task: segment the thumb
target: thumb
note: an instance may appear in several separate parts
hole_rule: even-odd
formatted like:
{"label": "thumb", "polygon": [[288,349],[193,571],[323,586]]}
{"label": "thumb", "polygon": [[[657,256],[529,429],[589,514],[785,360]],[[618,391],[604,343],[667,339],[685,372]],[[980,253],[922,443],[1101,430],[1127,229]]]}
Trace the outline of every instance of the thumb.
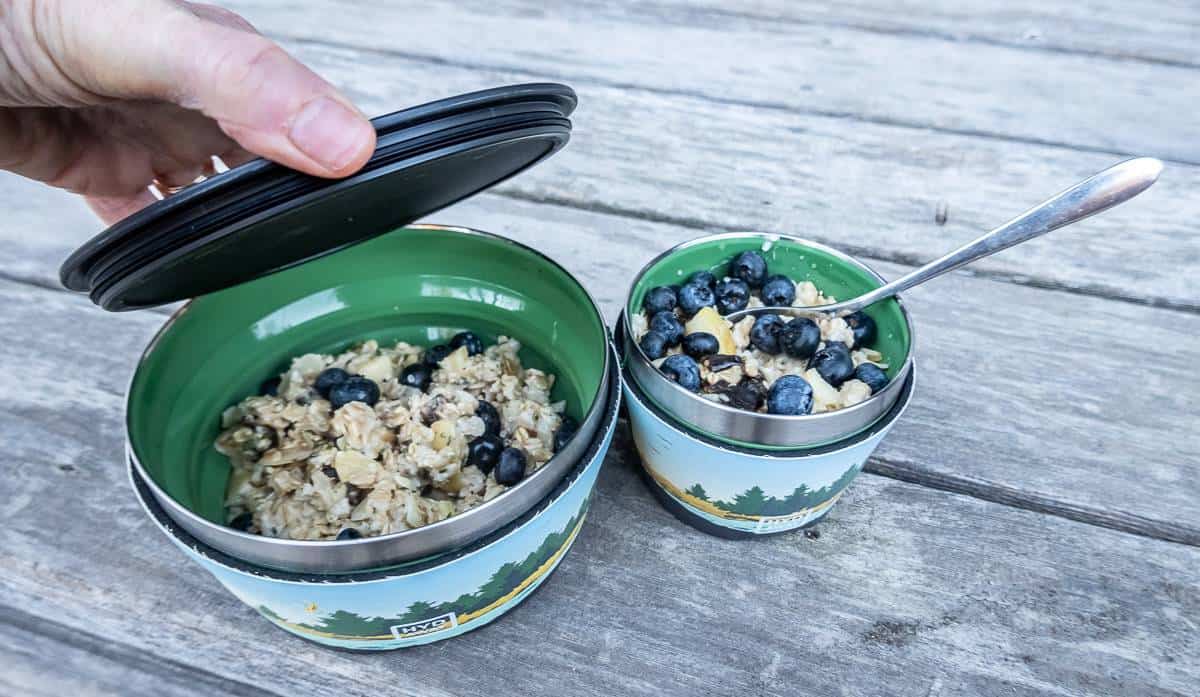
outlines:
{"label": "thumb", "polygon": [[228,23],[215,22],[191,12],[169,12],[149,20],[152,39],[141,42],[139,65],[149,67],[155,75],[143,75],[140,85],[147,95],[200,111],[216,121],[220,128],[246,150],[316,176],[333,177],[347,176],[362,167],[374,150],[375,132],[366,118],[332,86],[269,39]]}

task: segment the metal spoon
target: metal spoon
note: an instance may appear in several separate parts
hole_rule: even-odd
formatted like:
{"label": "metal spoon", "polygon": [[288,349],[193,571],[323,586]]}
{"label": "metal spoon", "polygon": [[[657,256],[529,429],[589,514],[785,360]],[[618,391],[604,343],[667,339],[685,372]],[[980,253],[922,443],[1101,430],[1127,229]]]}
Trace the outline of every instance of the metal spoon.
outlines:
{"label": "metal spoon", "polygon": [[1073,186],[973,241],[881,287],[852,299],[822,306],[749,308],[729,313],[725,319],[735,322],[743,316],[768,312],[805,316],[852,313],[969,263],[1081,220],[1131,199],[1151,186],[1162,172],[1163,164],[1158,159],[1142,157],[1121,162]]}

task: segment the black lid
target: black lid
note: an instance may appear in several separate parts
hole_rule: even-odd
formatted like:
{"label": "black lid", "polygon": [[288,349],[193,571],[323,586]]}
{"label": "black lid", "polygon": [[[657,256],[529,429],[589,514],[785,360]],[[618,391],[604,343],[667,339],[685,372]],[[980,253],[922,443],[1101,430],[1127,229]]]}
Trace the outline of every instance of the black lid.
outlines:
{"label": "black lid", "polygon": [[341,180],[320,179],[259,159],[193,185],[118,222],[76,250],[59,270],[64,286],[85,293],[106,310],[127,310],[159,305],[219,290],[322,256],[402,226],[500,182],[551,155],[568,142],[576,99],[570,87],[553,84],[524,84],[456,96],[372,119],[378,138],[375,152],[360,172]]}

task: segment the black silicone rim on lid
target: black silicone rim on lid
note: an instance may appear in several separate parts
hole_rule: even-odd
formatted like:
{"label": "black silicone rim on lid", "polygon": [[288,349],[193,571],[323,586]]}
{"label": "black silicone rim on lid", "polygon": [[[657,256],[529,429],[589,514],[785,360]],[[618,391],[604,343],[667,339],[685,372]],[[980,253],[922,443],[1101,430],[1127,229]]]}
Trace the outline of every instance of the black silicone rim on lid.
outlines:
{"label": "black silicone rim on lid", "polygon": [[[566,144],[571,130],[560,122],[470,140],[400,160],[341,182],[343,186],[329,187],[261,212],[250,211],[246,217],[128,271],[102,279],[91,293],[92,300],[106,310],[117,311],[140,309],[197,296],[238,284],[318,258],[392,230],[489,187],[548,156]],[[251,262],[273,253],[269,265]],[[399,207],[395,191],[403,191],[404,208]],[[397,177],[411,186],[395,187]],[[525,164],[510,172],[514,160]],[[462,173],[464,162],[471,164],[467,175]],[[496,164],[491,168],[483,167],[489,160]],[[252,263],[239,267],[242,260]]]}
{"label": "black silicone rim on lid", "polygon": [[[211,211],[209,206],[195,206],[147,225],[137,239],[120,246],[91,264],[87,277],[93,297],[99,297],[118,279],[163,256],[180,250],[238,222],[280,205],[287,205],[313,193],[334,190],[326,181],[294,173],[289,179],[273,181],[268,185],[247,185],[223,198],[219,209]],[[402,159],[409,159],[440,150],[446,147],[490,135],[515,132],[519,129],[544,125],[557,125],[570,129],[570,121],[545,111],[509,114],[502,111],[500,116],[468,120],[458,116],[447,129],[444,119],[437,122],[439,129],[411,128],[379,136],[376,151],[367,170],[374,171]]]}
{"label": "black silicone rim on lid", "polygon": [[[122,310],[160,305],[229,287],[315,258],[396,228],[489,187],[541,161],[567,144],[576,97],[571,88],[549,82],[489,89],[440,100],[372,119],[379,139],[375,153],[359,173],[340,180],[313,178],[260,158],[189,187],[118,222],[76,250],[59,269],[64,286],[87,293],[105,309]],[[265,245],[255,229],[277,235],[278,245]],[[232,252],[248,240],[254,253],[240,256]],[[280,219],[299,226],[278,235]],[[303,208],[309,218],[300,221],[292,208]],[[320,209],[325,200],[342,218]],[[383,207],[372,195],[392,204]],[[230,268],[230,259],[244,262]]]}

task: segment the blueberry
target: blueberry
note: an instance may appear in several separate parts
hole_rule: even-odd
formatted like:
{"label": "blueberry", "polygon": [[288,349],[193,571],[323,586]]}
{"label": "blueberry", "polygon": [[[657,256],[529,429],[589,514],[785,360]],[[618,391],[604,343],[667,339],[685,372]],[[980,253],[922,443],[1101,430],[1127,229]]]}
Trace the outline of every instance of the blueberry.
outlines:
{"label": "blueberry", "polygon": [[338,541],[342,541],[358,539],[362,537],[362,535],[356,528],[343,528],[338,534],[335,539]]}
{"label": "blueberry", "polygon": [[863,382],[871,389],[873,395],[883,389],[887,384],[889,379],[885,372],[877,366],[871,363],[861,363],[855,370],[854,377]]}
{"label": "blueberry", "polygon": [[646,313],[651,316],[664,311],[673,311],[677,305],[677,299],[676,290],[669,286],[661,286],[650,289],[643,298],[643,308]]}
{"label": "blueberry", "polygon": [[690,357],[683,354],[675,354],[667,358],[660,367],[661,372],[670,379],[676,382],[687,390],[695,392],[700,389],[701,379],[699,365]]}
{"label": "blueberry", "polygon": [[765,397],[765,390],[761,381],[748,378],[741,381],[729,394],[731,406],[748,411],[757,411],[763,404]]}
{"label": "blueberry", "polygon": [[553,443],[555,453],[558,453],[570,440],[578,431],[578,423],[569,415],[563,414],[561,418],[561,423],[559,429],[555,432]]}
{"label": "blueberry", "polygon": [[862,311],[859,311],[848,315],[843,318],[852,330],[854,338],[854,348],[859,348],[873,342],[877,335],[877,327],[875,321],[869,316]]}
{"label": "blueberry", "polygon": [[766,279],[760,292],[762,300],[767,306],[791,306],[795,298],[795,284],[785,275],[773,275]]}
{"label": "blueberry", "polygon": [[848,348],[843,342],[835,342],[826,343],[826,347],[816,352],[809,362],[809,367],[815,369],[825,381],[834,387],[839,387],[854,374],[855,369]]}
{"label": "blueberry", "polygon": [[500,416],[496,408],[490,403],[484,400],[479,400],[475,414],[484,421],[485,427],[485,435],[499,436],[501,431],[501,421]]}
{"label": "blueberry", "polygon": [[498,436],[486,434],[470,441],[468,445],[468,454],[466,464],[478,467],[485,475],[492,472],[499,460],[504,447],[503,441]]}
{"label": "blueberry", "polygon": [[484,350],[482,341],[474,332],[465,331],[457,334],[450,340],[449,345],[453,351],[463,346],[467,346],[468,354],[472,356],[482,354]]}
{"label": "blueberry", "polygon": [[239,531],[247,532],[253,523],[253,515],[248,512],[244,512],[235,517],[227,526]]}
{"label": "blueberry", "polygon": [[716,354],[719,352],[720,347],[718,339],[712,334],[704,332],[696,332],[686,336],[682,343],[684,352],[688,355],[698,360],[705,356]]}
{"label": "blueberry", "polygon": [[433,369],[431,366],[423,363],[415,363],[403,368],[398,381],[403,385],[416,388],[423,392],[427,390],[431,382]]}
{"label": "blueberry", "polygon": [[690,275],[686,282],[689,284],[697,284],[706,286],[710,288],[715,288],[717,281],[714,275],[710,272],[706,270],[700,270]]}
{"label": "blueberry", "polygon": [[781,349],[793,358],[808,359],[815,353],[821,340],[821,333],[817,324],[809,318],[799,317],[793,319],[778,332],[778,341]]}
{"label": "blueberry", "polygon": [[765,259],[759,252],[752,250],[740,253],[730,262],[728,275],[743,281],[751,288],[758,288],[762,286],[767,276],[767,265]]}
{"label": "blueberry", "polygon": [[329,399],[334,410],[338,409],[348,403],[358,401],[374,407],[380,397],[380,391],[378,385],[370,379],[362,376],[352,376],[330,389]]}
{"label": "blueberry", "polygon": [[667,338],[661,333],[654,331],[649,331],[639,340],[639,345],[650,360],[655,360],[666,355],[668,344]]}
{"label": "blueberry", "polygon": [[438,344],[425,351],[423,358],[423,362],[427,365],[434,367],[440,365],[441,361],[453,351],[447,344]]}
{"label": "blueberry", "polygon": [[649,329],[663,335],[667,342],[668,347],[673,347],[678,345],[682,339],[684,334],[684,326],[675,315],[674,312],[659,312],[652,317],[649,323]]}
{"label": "blueberry", "polygon": [[767,407],[768,413],[786,415],[802,415],[811,413],[813,402],[813,391],[811,385],[801,377],[794,375],[785,375],[776,380],[770,389],[767,399]]}
{"label": "blueberry", "polygon": [[265,396],[278,396],[278,390],[281,384],[281,378],[277,376],[276,377],[270,378],[261,383],[259,389],[259,394]]}
{"label": "blueberry", "polygon": [[339,368],[328,368],[319,373],[314,383],[314,387],[319,394],[324,398],[329,399],[331,391],[334,387],[343,383],[352,376],[346,371]]}
{"label": "blueberry", "polygon": [[750,332],[750,341],[753,346],[766,353],[774,355],[780,353],[779,334],[780,330],[784,328],[784,321],[779,315],[769,313],[758,316]]}
{"label": "blueberry", "polygon": [[750,297],[750,287],[743,281],[739,279],[727,279],[718,283],[715,290],[716,300],[716,306],[720,314],[726,315],[746,308]]}
{"label": "blueberry", "polygon": [[715,294],[712,288],[704,285],[690,283],[683,286],[678,293],[679,308],[686,317],[692,317],[703,307],[715,305]]}
{"label": "blueberry", "polygon": [[516,448],[510,447],[504,449],[500,454],[497,464],[493,473],[497,483],[508,486],[518,483],[524,478],[526,470],[526,456],[522,451]]}

